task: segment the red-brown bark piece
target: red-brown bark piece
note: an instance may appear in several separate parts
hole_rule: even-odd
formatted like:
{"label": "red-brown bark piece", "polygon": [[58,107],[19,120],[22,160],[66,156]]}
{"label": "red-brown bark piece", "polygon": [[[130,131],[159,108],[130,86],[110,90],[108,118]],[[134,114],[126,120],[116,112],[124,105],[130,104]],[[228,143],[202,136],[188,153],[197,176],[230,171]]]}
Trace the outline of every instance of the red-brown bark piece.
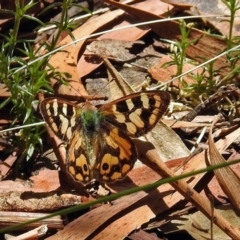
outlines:
{"label": "red-brown bark piece", "polygon": [[148,233],[147,232],[140,229],[139,231],[133,233],[129,236],[128,237],[129,239],[134,240],[146,240],[144,239],[153,240],[160,240],[160,238],[152,234]]}
{"label": "red-brown bark piece", "polygon": [[0,164],[0,178],[1,180],[6,177],[7,174],[10,170],[15,161],[16,161],[17,157],[15,152],[12,153],[12,154],[8,156],[8,157],[5,161]]}

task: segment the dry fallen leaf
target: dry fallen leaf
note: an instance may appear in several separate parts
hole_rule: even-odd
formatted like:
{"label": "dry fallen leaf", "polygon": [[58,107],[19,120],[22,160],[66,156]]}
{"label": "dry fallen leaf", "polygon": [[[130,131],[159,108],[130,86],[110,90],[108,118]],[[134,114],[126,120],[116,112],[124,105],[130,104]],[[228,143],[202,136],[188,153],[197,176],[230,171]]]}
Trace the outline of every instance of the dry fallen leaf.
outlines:
{"label": "dry fallen leaf", "polygon": [[[238,175],[232,170],[231,165],[220,169],[214,170],[215,175],[218,180],[219,183],[223,190],[230,200],[238,212],[240,211],[240,198],[239,194],[240,190],[240,179]],[[209,155],[208,159],[211,165],[218,164],[225,162],[224,158],[222,156],[218,151],[213,141],[212,130],[213,126],[217,121],[220,117],[217,117],[215,121],[213,123],[210,130],[208,139],[209,141],[209,148],[208,155]],[[232,139],[233,142],[236,139]]]}
{"label": "dry fallen leaf", "polygon": [[[58,52],[51,57],[49,63],[54,67],[61,72],[66,72],[71,74],[71,79],[67,79],[69,82],[70,86],[63,85],[59,85],[59,84],[56,80],[52,79],[51,83],[55,90],[55,91],[64,95],[68,94],[69,95],[75,95],[86,96],[87,94],[82,84],[78,74],[76,66],[77,66],[77,61],[79,52],[85,41],[81,41],[76,44],[73,44],[65,48],[64,47],[64,51]],[[94,32],[108,22],[120,15],[123,14],[123,10],[115,10],[117,11],[112,11],[98,17],[98,22],[93,17],[79,28],[73,31],[72,33],[75,39],[80,39],[85,37],[89,35]],[[59,45],[62,46],[71,42],[72,42],[72,38],[68,35]],[[108,20],[106,23],[106,19]]]}
{"label": "dry fallen leaf", "polygon": [[[163,226],[162,231],[166,233],[168,232],[184,230],[188,232],[194,239],[202,240],[211,239],[211,221],[199,211],[196,212],[192,214],[184,215],[171,221],[171,224],[167,224]],[[215,209],[226,219],[232,224],[236,226],[240,226],[240,221],[238,216],[236,214],[231,207],[231,205],[227,205],[223,206],[220,206]],[[212,239],[230,239],[226,232],[217,227],[214,223],[213,226],[212,233],[214,238]],[[178,229],[180,230],[175,230]]]}
{"label": "dry fallen leaf", "polygon": [[[195,28],[191,28],[189,36],[189,41],[196,41],[195,43],[187,47],[186,54],[190,59],[195,60],[199,62],[203,62],[209,59],[214,57],[223,52],[226,48],[226,41],[212,35],[209,35]],[[166,21],[168,22],[155,23],[148,26],[162,38],[174,41],[181,41],[181,35],[179,25],[179,23],[172,21]],[[105,2],[122,9],[140,21],[150,21],[157,20],[165,18],[156,14],[156,10],[154,9],[148,10],[148,3],[143,11],[135,7],[134,7],[109,0],[105,0]],[[226,64],[227,60],[225,56],[220,56],[222,57],[217,58],[214,64],[213,68],[220,71],[222,75],[228,74],[229,70]],[[165,13],[166,16],[169,9]]]}

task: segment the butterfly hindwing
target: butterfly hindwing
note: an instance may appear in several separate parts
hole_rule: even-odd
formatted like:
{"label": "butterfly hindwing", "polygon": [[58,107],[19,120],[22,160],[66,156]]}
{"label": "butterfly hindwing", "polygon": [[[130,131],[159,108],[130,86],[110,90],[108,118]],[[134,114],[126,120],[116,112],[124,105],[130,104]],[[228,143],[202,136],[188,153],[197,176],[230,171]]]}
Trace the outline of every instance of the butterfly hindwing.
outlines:
{"label": "butterfly hindwing", "polygon": [[109,103],[103,105],[100,109],[106,117],[107,121],[127,132],[130,136],[135,137],[141,136],[149,131],[153,128],[163,115],[166,111],[170,101],[170,97],[169,93],[162,91],[146,91],[144,92],[132,94]]}
{"label": "butterfly hindwing", "polygon": [[129,136],[124,132],[120,129],[115,127],[110,124],[104,124],[104,122],[101,126],[101,134],[96,142],[97,146],[96,153],[96,160],[94,164],[92,169],[94,178],[95,178],[102,182],[112,182],[124,178],[129,171],[133,168],[134,164],[137,159],[137,153],[136,148],[133,142]]}
{"label": "butterfly hindwing", "polygon": [[92,177],[91,166],[90,167],[89,155],[86,149],[84,149],[84,138],[81,134],[81,129],[77,128],[74,132],[72,138],[67,147],[67,169],[74,179],[74,180],[79,181],[83,183],[87,183],[91,181]]}
{"label": "butterfly hindwing", "polygon": [[[129,136],[124,132],[110,124],[106,124],[103,122],[94,134],[93,138],[91,140],[88,135],[83,135],[82,129],[76,129],[74,133],[71,141],[67,147],[67,169],[75,180],[84,183],[88,183],[92,179],[96,179],[102,182],[112,182],[124,178],[128,172],[132,169],[137,158],[137,152],[134,144]],[[91,148],[87,147],[91,144],[91,142],[95,144]]]}

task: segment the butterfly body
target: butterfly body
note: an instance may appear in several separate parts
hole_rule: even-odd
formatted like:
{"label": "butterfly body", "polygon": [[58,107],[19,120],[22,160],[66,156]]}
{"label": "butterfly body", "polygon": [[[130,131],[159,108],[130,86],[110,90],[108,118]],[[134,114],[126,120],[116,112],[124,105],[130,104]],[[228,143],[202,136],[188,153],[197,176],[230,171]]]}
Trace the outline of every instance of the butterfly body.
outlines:
{"label": "butterfly body", "polygon": [[83,134],[88,136],[91,138],[93,137],[94,133],[99,132],[100,125],[101,125],[104,120],[104,118],[101,113],[97,110],[97,108],[92,105],[88,102],[82,107],[83,108],[79,111],[79,115],[78,124],[82,126],[82,131],[84,132]]}
{"label": "butterfly body", "polygon": [[89,102],[82,103],[81,105],[76,105],[65,100],[53,98],[43,100],[40,106],[41,112],[44,119],[54,133],[67,144],[66,168],[74,180],[85,184],[89,182],[93,179],[97,179],[101,182],[112,182],[124,178],[128,172],[132,169],[137,158],[137,150],[131,138],[140,136],[148,132],[154,127],[166,110],[170,101],[170,96],[167,92],[159,91],[148,91],[150,92],[135,93],[98,107],[96,107]]}

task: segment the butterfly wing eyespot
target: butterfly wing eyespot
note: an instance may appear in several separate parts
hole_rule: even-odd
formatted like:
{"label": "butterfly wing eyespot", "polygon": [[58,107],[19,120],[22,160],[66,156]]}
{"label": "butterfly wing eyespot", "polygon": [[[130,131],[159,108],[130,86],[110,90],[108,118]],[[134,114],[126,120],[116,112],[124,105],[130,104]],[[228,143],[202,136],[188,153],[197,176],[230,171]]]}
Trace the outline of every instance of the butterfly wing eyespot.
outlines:
{"label": "butterfly wing eyespot", "polygon": [[138,137],[148,132],[155,126],[162,116],[166,111],[170,102],[170,95],[168,92],[160,91],[144,91],[146,92],[135,93],[106,104],[100,107],[100,111],[102,111],[107,121],[116,126],[127,132],[131,137]]}
{"label": "butterfly wing eyespot", "polygon": [[77,119],[80,112],[77,106],[65,100],[53,98],[47,98],[49,99],[44,99],[40,104],[40,110],[43,118],[50,128],[54,133],[57,137],[66,142],[68,142],[71,140],[74,130],[78,127],[78,123]]}
{"label": "butterfly wing eyespot", "polygon": [[124,178],[129,171],[133,168],[134,164],[137,159],[137,153],[136,148],[133,142],[127,134],[120,129],[113,126],[109,124],[103,124],[101,127],[101,136],[98,141],[98,149],[96,157],[96,161],[93,167],[93,177],[102,182],[113,182],[120,179]]}

